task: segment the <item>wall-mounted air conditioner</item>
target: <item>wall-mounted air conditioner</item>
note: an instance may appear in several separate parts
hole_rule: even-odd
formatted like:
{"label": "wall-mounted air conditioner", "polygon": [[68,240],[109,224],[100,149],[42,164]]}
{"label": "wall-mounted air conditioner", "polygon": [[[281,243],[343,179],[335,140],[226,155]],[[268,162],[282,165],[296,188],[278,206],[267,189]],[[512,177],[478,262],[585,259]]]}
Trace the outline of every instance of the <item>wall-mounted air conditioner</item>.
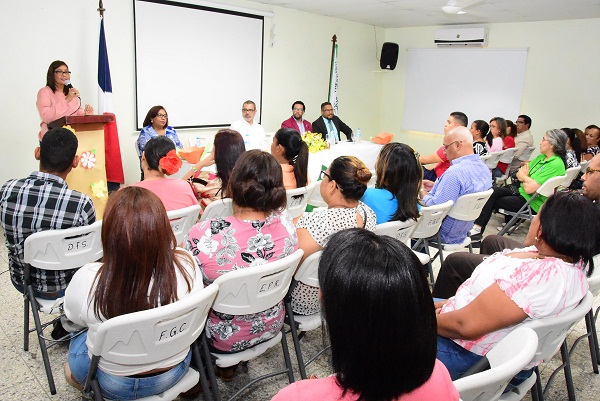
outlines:
{"label": "wall-mounted air conditioner", "polygon": [[434,43],[439,47],[482,47],[487,46],[488,33],[485,28],[453,28],[449,29],[437,30],[436,33]]}

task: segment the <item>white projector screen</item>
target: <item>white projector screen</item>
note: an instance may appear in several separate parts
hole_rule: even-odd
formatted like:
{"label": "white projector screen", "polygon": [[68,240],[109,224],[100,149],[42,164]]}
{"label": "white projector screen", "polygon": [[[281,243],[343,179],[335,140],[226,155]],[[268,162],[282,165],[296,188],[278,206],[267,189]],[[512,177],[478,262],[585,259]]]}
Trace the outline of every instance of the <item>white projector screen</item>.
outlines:
{"label": "white projector screen", "polygon": [[253,99],[257,106],[257,121],[260,114],[262,87],[263,17],[249,14],[169,1],[147,0],[134,0],[136,75],[136,123],[139,130],[148,111],[153,105],[162,105],[168,112],[170,125],[177,128],[229,126],[232,121],[241,119],[242,102]]}
{"label": "white projector screen", "polygon": [[462,111],[469,117],[469,123],[478,119],[488,121],[496,115],[514,121],[519,114],[527,54],[527,49],[408,49],[407,78],[402,129],[442,134],[444,124],[449,114],[454,111]]}

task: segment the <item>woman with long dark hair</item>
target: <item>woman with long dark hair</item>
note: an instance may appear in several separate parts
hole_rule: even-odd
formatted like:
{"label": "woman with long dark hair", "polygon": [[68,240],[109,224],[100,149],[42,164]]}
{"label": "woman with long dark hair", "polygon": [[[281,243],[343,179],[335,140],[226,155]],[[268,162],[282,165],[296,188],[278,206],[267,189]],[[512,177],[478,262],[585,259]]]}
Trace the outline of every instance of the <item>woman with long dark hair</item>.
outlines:
{"label": "woman with long dark hair", "polygon": [[419,260],[407,246],[388,236],[380,236],[363,229],[354,228],[341,231],[332,235],[322,254],[318,270],[322,310],[331,346],[331,357],[334,375],[325,378],[299,381],[281,390],[272,400],[277,401],[333,400],[344,401],[415,401],[419,400],[454,401],[460,399],[443,364],[436,359],[436,328],[434,308],[426,277]]}
{"label": "woman with long dark hair", "polygon": [[[228,129],[220,129],[214,137],[213,149],[210,155],[196,163],[188,173],[182,177],[190,182],[203,211],[214,200],[230,196],[231,195],[225,194],[233,168],[240,155],[246,151],[244,141],[240,133],[234,130]],[[216,167],[216,172],[206,170],[202,170],[214,164]]]}
{"label": "woman with long dark hair", "polygon": [[280,162],[283,174],[284,187],[287,189],[293,189],[303,187],[308,184],[308,146],[302,139],[301,135],[295,130],[290,128],[280,128],[275,135],[271,147],[271,153]]}
{"label": "woman with long dark hair", "polygon": [[42,137],[48,130],[48,124],[53,121],[63,117],[74,115],[88,115],[93,114],[93,109],[89,104],[85,104],[84,108],[81,107],[80,93],[79,90],[73,87],[70,82],[71,72],[65,61],[57,60],[51,63],[47,70],[46,85],[38,91],[36,104],[41,120],[38,138],[41,142]]}
{"label": "woman with long dark hair", "polygon": [[[64,307],[66,316],[77,324],[88,327],[88,331],[74,338],[69,347],[68,363],[65,367],[65,377],[70,384],[79,388],[85,383],[90,361],[87,348],[93,346],[97,330],[101,323],[114,317],[154,308],[175,302],[203,288],[200,272],[191,255],[177,246],[165,209],[158,197],[146,189],[130,186],[113,193],[108,200],[104,216],[101,235],[104,252],[102,262],[87,264],[77,271],[66,291]],[[97,376],[104,396],[111,399],[131,400],[161,393],[176,384],[186,373],[191,359],[191,351],[176,355],[169,355],[160,363],[138,366],[121,365],[100,359]]]}
{"label": "woman with long dark hair", "polygon": [[417,153],[409,146],[402,143],[388,143],[381,149],[375,165],[376,177],[375,188],[367,188],[361,200],[374,211],[377,217],[377,224],[393,221],[405,221],[409,219],[417,220],[419,216],[418,201],[418,194],[422,184],[422,168]]}

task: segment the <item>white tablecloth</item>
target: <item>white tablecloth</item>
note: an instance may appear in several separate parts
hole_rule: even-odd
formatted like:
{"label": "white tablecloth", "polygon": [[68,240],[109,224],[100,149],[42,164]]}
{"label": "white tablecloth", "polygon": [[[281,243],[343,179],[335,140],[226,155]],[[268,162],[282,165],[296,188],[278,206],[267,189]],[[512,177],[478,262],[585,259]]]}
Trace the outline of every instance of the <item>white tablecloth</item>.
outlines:
{"label": "white tablecloth", "polygon": [[312,181],[317,181],[322,165],[329,166],[334,159],[340,156],[355,156],[364,162],[369,169],[373,170],[379,153],[383,145],[375,144],[369,141],[363,141],[359,143],[353,142],[341,142],[329,149],[314,153],[309,153],[309,160],[308,173]]}

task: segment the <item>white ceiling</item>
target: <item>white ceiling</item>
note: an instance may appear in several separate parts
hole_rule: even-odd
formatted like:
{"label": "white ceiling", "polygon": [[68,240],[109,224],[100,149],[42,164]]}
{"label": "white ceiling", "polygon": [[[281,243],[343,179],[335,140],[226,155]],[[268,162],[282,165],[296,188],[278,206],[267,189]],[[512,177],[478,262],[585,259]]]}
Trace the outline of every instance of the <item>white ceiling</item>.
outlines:
{"label": "white ceiling", "polygon": [[[508,22],[522,22],[595,18],[600,18],[600,0],[253,0],[259,3],[287,8],[388,28],[442,25],[455,25]],[[461,15],[448,15],[440,9],[450,1],[456,3],[463,8],[466,13]]]}

